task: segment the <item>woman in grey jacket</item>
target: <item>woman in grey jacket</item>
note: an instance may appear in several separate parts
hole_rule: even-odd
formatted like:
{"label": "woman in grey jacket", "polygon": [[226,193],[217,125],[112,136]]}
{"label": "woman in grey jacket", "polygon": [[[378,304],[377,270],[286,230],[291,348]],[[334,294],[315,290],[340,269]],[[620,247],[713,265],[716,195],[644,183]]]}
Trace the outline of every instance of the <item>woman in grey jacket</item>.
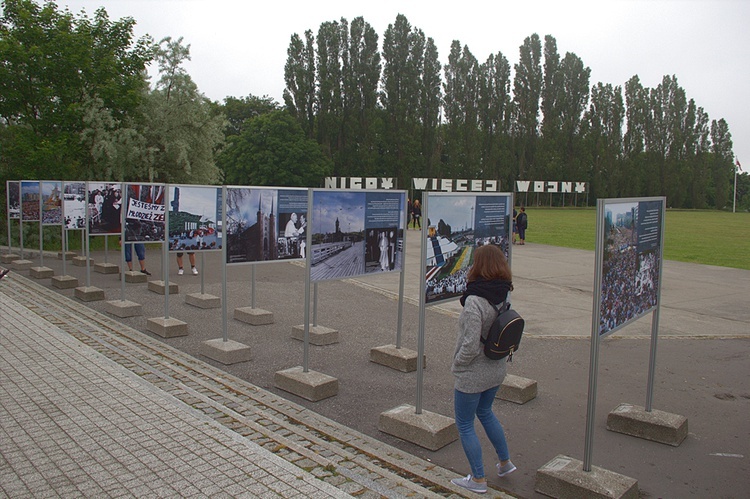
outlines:
{"label": "woman in grey jacket", "polygon": [[500,478],[516,470],[510,459],[503,427],[491,409],[496,394],[506,374],[505,360],[491,360],[484,355],[481,337],[485,338],[497,313],[490,303],[497,305],[506,300],[509,291],[513,289],[511,272],[507,260],[499,246],[485,244],[474,251],[474,263],[468,274],[468,286],[460,301],[464,308],[460,314],[457,343],[452,368],[455,380],[454,389],[454,406],[456,423],[462,445],[472,472],[465,478],[453,479],[452,483],[478,493],[485,493],[487,489],[480,442],[474,429],[474,417],[479,419],[498,456],[497,472]]}

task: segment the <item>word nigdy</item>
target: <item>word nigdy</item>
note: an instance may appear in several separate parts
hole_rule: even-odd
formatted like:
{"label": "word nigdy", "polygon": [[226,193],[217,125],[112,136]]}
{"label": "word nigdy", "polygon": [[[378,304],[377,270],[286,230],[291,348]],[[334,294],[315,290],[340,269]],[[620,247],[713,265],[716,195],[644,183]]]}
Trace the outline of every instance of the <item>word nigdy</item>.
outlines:
{"label": "word nigdy", "polygon": [[[484,180],[421,178],[412,178],[412,186],[413,190],[452,192],[499,192],[499,182],[495,180]],[[395,179],[391,177],[326,177],[324,185],[325,189],[336,188],[363,189],[395,189]],[[586,193],[586,182],[554,181],[520,181],[516,182],[516,192],[555,193]]]}

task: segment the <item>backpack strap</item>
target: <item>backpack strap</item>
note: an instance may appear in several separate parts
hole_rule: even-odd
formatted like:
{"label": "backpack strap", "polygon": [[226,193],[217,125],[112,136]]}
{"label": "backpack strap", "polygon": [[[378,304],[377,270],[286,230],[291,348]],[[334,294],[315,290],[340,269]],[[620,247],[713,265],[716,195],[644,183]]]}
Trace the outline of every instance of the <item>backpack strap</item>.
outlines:
{"label": "backpack strap", "polygon": [[[500,305],[501,306],[497,306],[488,299],[487,298],[488,303],[494,308],[498,316],[506,309],[506,305],[507,299],[503,301]],[[483,336],[480,335],[480,339],[483,344],[485,344],[487,340],[487,338]]]}

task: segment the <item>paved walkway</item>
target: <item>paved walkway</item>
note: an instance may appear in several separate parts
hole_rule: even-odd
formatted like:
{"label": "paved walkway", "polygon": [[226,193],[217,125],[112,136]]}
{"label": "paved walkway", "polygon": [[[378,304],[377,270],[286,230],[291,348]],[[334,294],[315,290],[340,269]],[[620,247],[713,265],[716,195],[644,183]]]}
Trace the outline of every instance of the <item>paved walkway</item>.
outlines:
{"label": "paved walkway", "polygon": [[36,315],[6,293],[0,293],[3,321],[0,327],[0,400],[1,440],[0,489],[5,497],[207,497],[351,497],[344,492],[253,442],[236,434],[76,340],[52,324]]}

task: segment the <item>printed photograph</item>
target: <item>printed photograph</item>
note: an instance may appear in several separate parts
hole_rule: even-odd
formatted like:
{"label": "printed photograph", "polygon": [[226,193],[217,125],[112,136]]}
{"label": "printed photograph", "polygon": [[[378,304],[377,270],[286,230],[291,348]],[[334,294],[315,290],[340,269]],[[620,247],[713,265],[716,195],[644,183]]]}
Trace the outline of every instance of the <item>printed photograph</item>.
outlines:
{"label": "printed photograph", "polygon": [[43,225],[60,225],[63,223],[62,204],[62,181],[42,181],[40,184],[42,199],[42,221]]}
{"label": "printed photograph", "polygon": [[40,181],[22,181],[20,186],[21,194],[21,216],[23,221],[40,221]]}
{"label": "printed photograph", "polygon": [[87,182],[87,201],[89,221],[89,235],[121,235],[121,213],[123,200],[122,191],[122,183],[100,182]]}
{"label": "printed photograph", "polygon": [[222,250],[221,227],[222,189],[215,187],[185,186],[170,186],[169,207],[169,251],[184,252]]}
{"label": "printed photograph", "polygon": [[297,259],[304,258],[307,223],[307,189],[286,189],[238,187],[227,187],[226,213],[227,235],[227,264]]}
{"label": "printed photograph", "polygon": [[11,219],[20,219],[20,182],[16,181],[7,181],[6,185],[8,217]]}
{"label": "printed photograph", "polygon": [[125,223],[125,242],[163,242],[165,238],[165,184],[127,184]]}
{"label": "printed photograph", "polygon": [[599,331],[600,335],[611,333],[648,312],[657,304],[659,271],[660,265],[660,242],[656,234],[660,234],[661,214],[661,201],[642,201],[638,202],[615,203],[607,204],[604,209],[604,236]]}
{"label": "printed photograph", "polygon": [[426,220],[427,227],[426,296],[426,303],[432,303],[459,298],[466,289],[468,272],[473,262],[473,253],[477,247],[486,244],[497,244],[509,258],[509,249],[511,209],[511,195],[480,195],[428,193]]}
{"label": "printed photograph", "polygon": [[312,234],[310,275],[313,281],[340,279],[365,274],[365,192],[359,192],[328,190],[314,190],[313,195],[313,210],[311,216]]}
{"label": "printed photograph", "polygon": [[65,229],[73,230],[76,229],[85,229],[86,201],[87,194],[85,182],[63,182],[63,212]]}

